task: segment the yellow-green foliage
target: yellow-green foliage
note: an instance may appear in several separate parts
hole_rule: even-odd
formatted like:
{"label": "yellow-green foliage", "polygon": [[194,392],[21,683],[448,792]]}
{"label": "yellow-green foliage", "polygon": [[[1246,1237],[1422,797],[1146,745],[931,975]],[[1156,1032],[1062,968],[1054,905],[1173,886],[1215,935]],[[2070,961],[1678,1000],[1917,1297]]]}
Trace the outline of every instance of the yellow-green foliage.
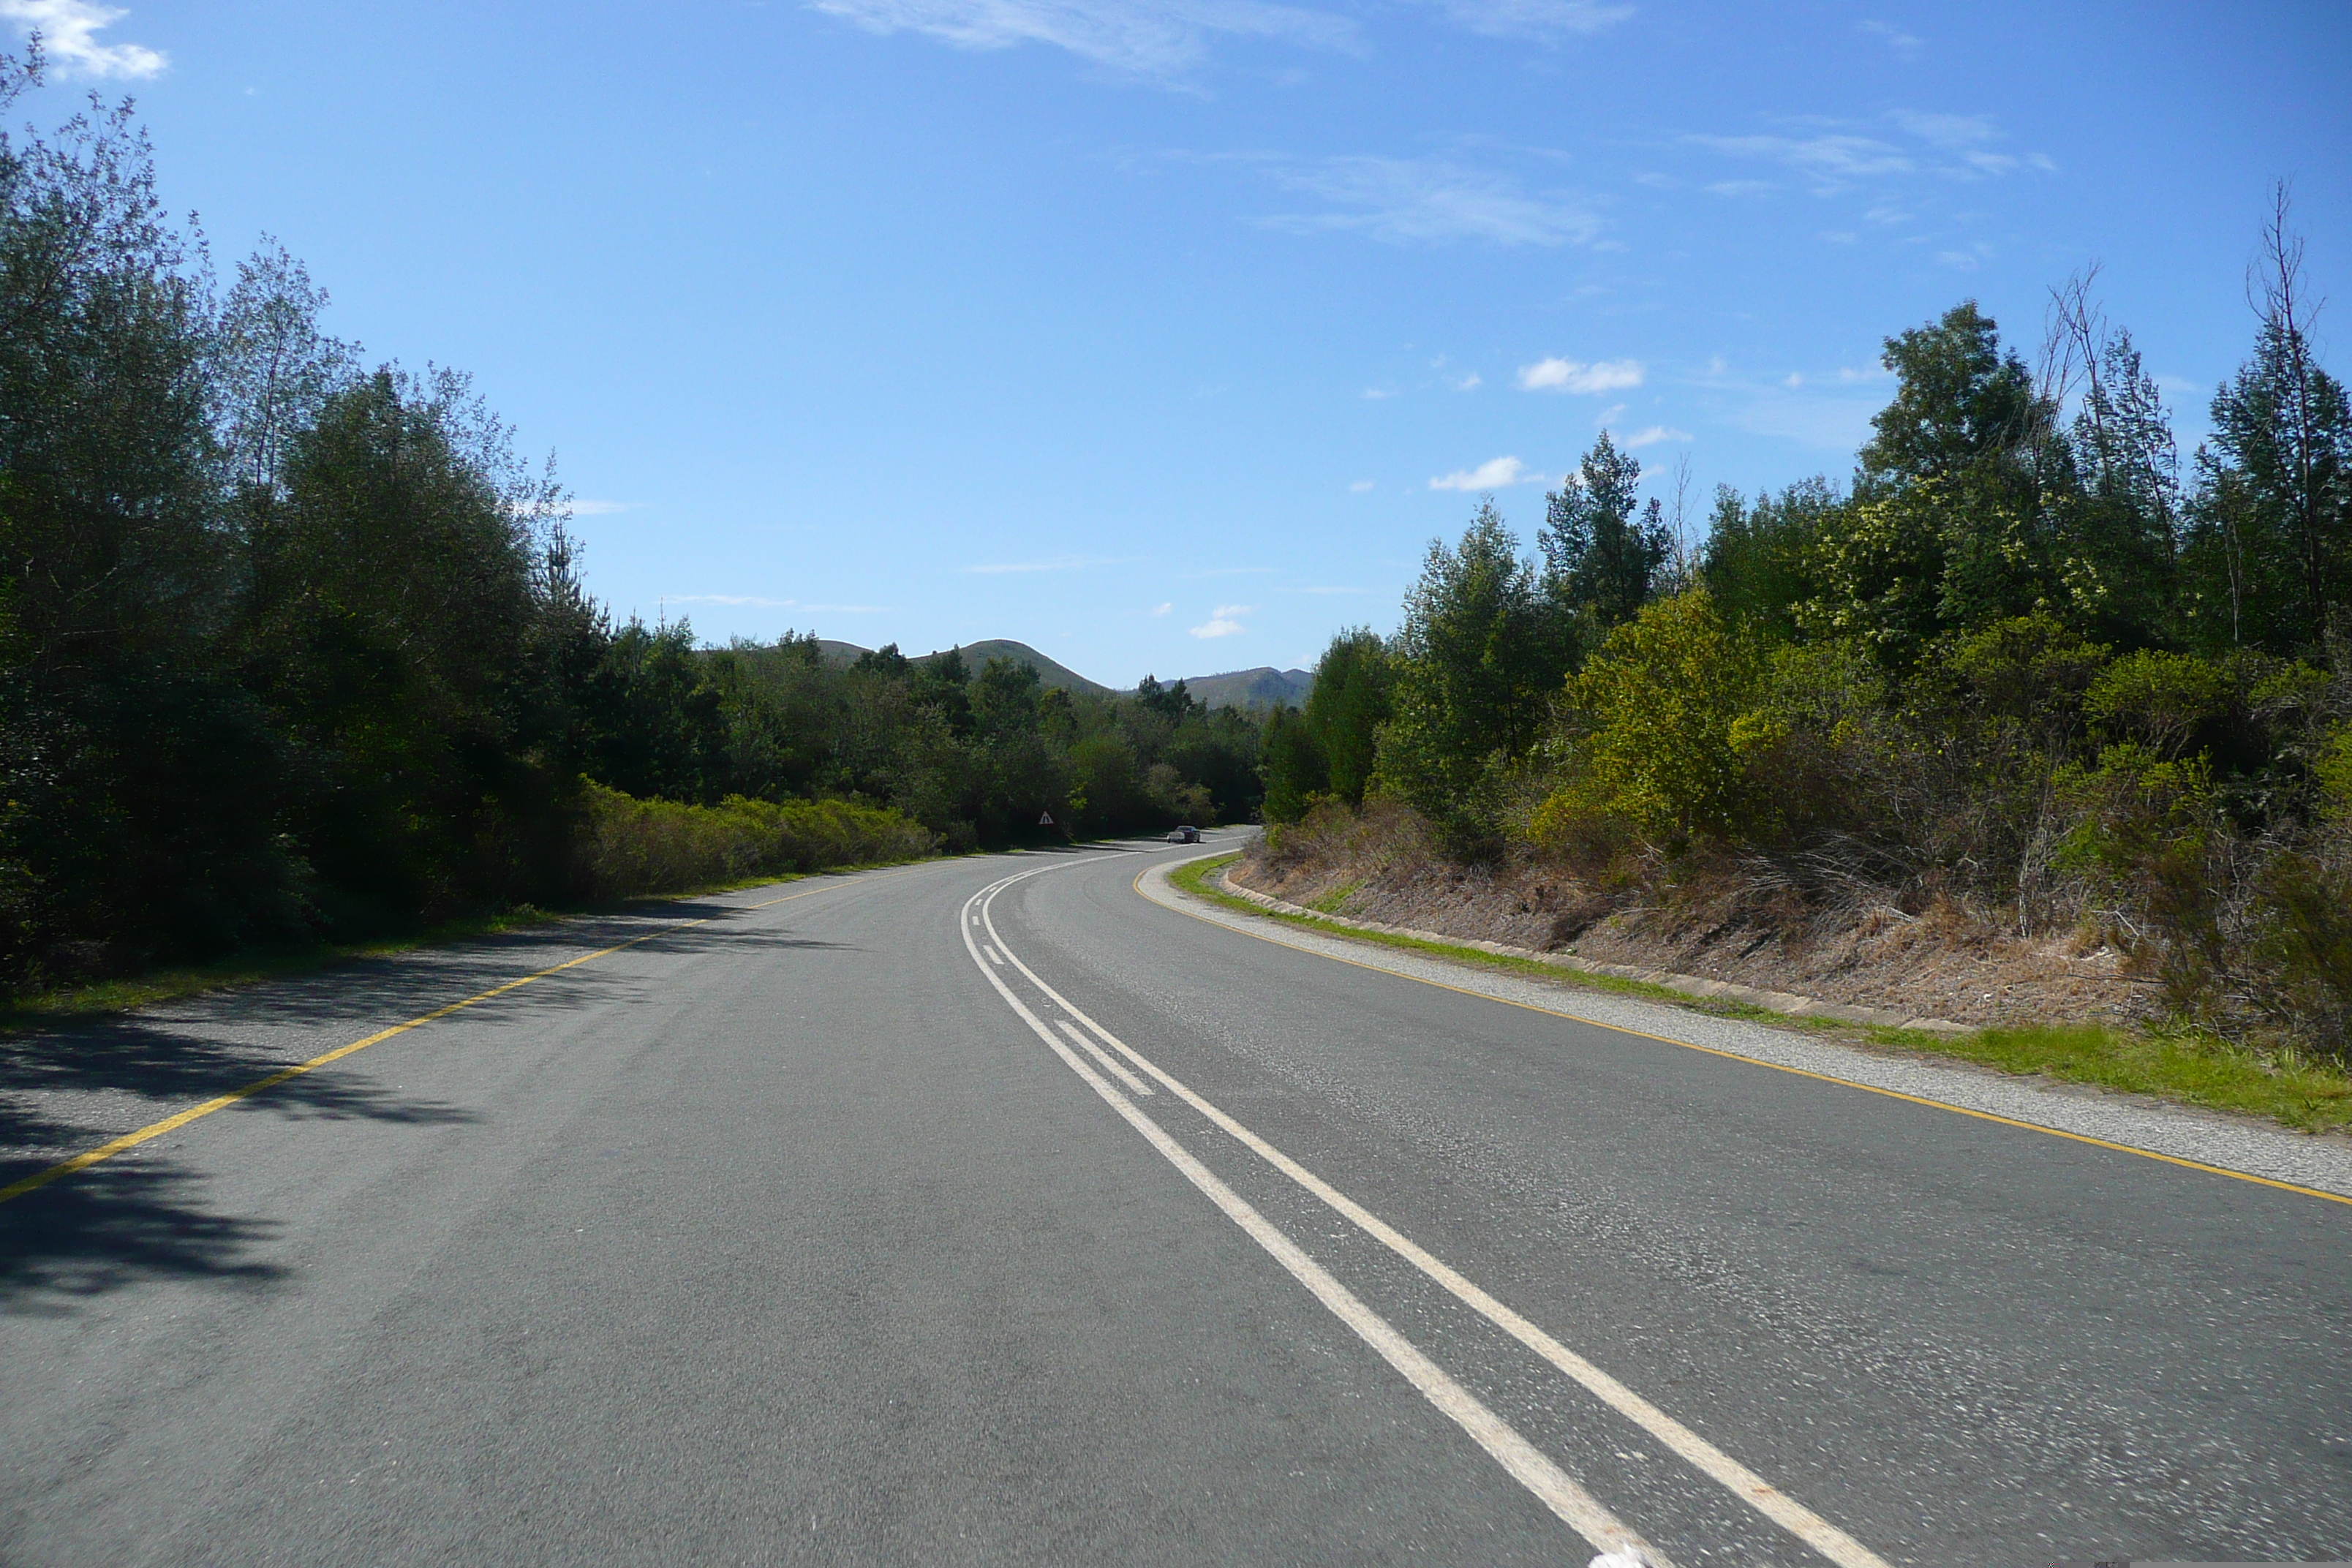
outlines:
{"label": "yellow-green foliage", "polygon": [[1649,833],[1732,830],[1746,811],[1743,757],[1776,741],[1780,731],[1771,721],[1753,714],[1763,685],[1767,659],[1755,639],[1722,616],[1704,586],[1646,605],[1635,619],[1616,628],[1568,686],[1568,703],[1586,731],[1577,747],[1572,781],[1545,803],[1532,827],[1539,841],[1577,816],[1613,816]]}
{"label": "yellow-green foliage", "polygon": [[2352,724],[2337,725],[2314,764],[2314,776],[2319,789],[2323,817],[2332,823],[2352,828]]}
{"label": "yellow-green foliage", "polygon": [[583,891],[597,899],[627,898],[733,883],[762,876],[915,858],[936,851],[938,837],[894,810],[837,800],[769,802],[731,796],[715,808],[642,799],[592,784],[587,786],[587,809],[577,852]]}

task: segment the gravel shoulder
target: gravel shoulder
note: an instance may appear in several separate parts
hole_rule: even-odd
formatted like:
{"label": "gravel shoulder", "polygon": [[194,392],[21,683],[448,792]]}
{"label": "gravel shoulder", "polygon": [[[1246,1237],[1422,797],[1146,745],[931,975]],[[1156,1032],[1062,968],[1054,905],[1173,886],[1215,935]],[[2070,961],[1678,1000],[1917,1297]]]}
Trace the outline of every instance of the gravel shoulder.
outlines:
{"label": "gravel shoulder", "polygon": [[1549,984],[1304,930],[1185,896],[1168,883],[1174,862],[1151,868],[1138,879],[1138,890],[1155,902],[1249,935],[1332,959],[1618,1029],[2011,1121],[2352,1200],[2352,1139],[2300,1134],[2230,1116],[1895,1054],[1880,1054],[1763,1025]]}

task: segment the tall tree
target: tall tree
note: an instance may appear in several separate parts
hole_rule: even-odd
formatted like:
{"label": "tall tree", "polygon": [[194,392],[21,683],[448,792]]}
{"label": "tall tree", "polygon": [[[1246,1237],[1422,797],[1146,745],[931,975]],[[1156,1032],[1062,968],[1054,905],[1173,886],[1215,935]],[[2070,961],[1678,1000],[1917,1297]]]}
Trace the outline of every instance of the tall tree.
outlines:
{"label": "tall tree", "polygon": [[1346,628],[1335,636],[1316,668],[1313,683],[1304,708],[1304,719],[1324,758],[1328,790],[1350,805],[1360,805],[1375,767],[1379,730],[1391,717],[1395,673],[1387,643],[1369,627]]}
{"label": "tall tree", "polygon": [[2254,355],[2214,397],[2212,441],[2197,455],[2200,487],[2192,530],[2200,616],[2208,639],[2285,653],[2310,653],[2352,628],[2338,624],[2352,589],[2352,413],[2344,386],[2317,364],[2310,336],[2315,308],[2304,289],[2302,241],[2290,231],[2286,192],[2281,187],[2252,283],[2260,320]]}
{"label": "tall tree", "polygon": [[2027,451],[2047,426],[2051,411],[2021,359],[2000,346],[1996,322],[1972,300],[1963,300],[1933,323],[1886,339],[1881,363],[1898,378],[1895,395],[1873,421],[1874,436],[1858,453],[1861,481],[1865,489],[1952,476]]}
{"label": "tall tree", "polygon": [[1392,720],[1380,733],[1377,771],[1385,784],[1450,831],[1471,838],[1493,832],[1496,822],[1490,787],[1496,774],[1526,752],[1545,716],[1559,675],[1555,644],[1535,576],[1490,499],[1483,503],[1456,546],[1432,542],[1421,578],[1408,596],[1397,645]]}
{"label": "tall tree", "polygon": [[[275,816],[278,753],[263,714],[226,669],[221,647],[236,583],[226,535],[220,527],[205,370],[209,305],[194,256],[161,211],[148,143],[125,106],[75,117],[52,137],[0,135],[0,565],[13,632],[0,651],[0,966],[10,977],[123,966],[162,952],[214,950],[297,924],[299,872],[278,846]],[[0,58],[0,110],[39,78],[39,62]]]}
{"label": "tall tree", "polygon": [[1641,515],[1637,489],[1642,471],[1638,459],[1618,449],[1605,430],[1559,489],[1547,497],[1547,519],[1538,536],[1544,564],[1540,585],[1544,598],[1554,613],[1553,654],[1562,674],[1612,628],[1630,619],[1653,595],[1672,555],[1674,542],[1655,501]]}

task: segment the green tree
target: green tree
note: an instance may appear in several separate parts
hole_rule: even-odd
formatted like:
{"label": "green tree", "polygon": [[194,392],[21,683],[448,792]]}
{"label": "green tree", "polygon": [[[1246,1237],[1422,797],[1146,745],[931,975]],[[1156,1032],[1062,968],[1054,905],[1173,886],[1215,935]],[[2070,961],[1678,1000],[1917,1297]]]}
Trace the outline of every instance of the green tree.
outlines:
{"label": "green tree", "polygon": [[1698,574],[1723,615],[1757,625],[1783,638],[1797,634],[1794,608],[1821,590],[1811,568],[1824,532],[1843,521],[1843,500],[1824,479],[1813,479],[1788,487],[1777,497],[1759,492],[1751,507],[1727,486],[1717,488],[1708,537],[1700,552]]}
{"label": "green tree", "polygon": [[1954,477],[2027,451],[2048,426],[2051,411],[2036,393],[2031,374],[2019,357],[2001,349],[1995,321],[1982,313],[1975,300],[1965,300],[1933,323],[1886,340],[1881,363],[1899,379],[1895,395],[1873,421],[1874,435],[1858,454],[1862,485],[1865,491],[1931,479]]}
{"label": "green tree", "polygon": [[[1312,686],[1304,707],[1304,721],[1326,763],[1327,783],[1319,785],[1351,805],[1360,805],[1375,770],[1379,732],[1391,714],[1394,668],[1386,642],[1366,626],[1345,629],[1336,635],[1317,665]],[[1272,719],[1268,719],[1267,743],[1271,744]]]}
{"label": "green tree", "polygon": [[1538,536],[1544,564],[1539,588],[1550,615],[1552,656],[1563,673],[1616,626],[1630,619],[1651,596],[1672,553],[1673,541],[1654,501],[1646,516],[1640,515],[1636,490],[1642,470],[1637,458],[1618,449],[1605,430],[1559,489],[1547,496],[1547,519]]}
{"label": "green tree", "polygon": [[1496,774],[1524,754],[1538,731],[1559,677],[1555,643],[1546,635],[1552,624],[1529,568],[1491,500],[1483,503],[1457,546],[1432,542],[1420,580],[1409,595],[1396,647],[1391,721],[1381,731],[1376,771],[1381,783],[1450,833],[1473,838],[1491,834],[1497,825],[1490,789]]}
{"label": "green tree", "polygon": [[[371,925],[516,896],[536,878],[537,831],[568,783],[534,761],[530,652],[540,605],[535,543],[496,448],[501,432],[481,417],[462,380],[446,374],[423,384],[385,369],[329,399],[318,422],[291,443],[284,466],[284,498],[257,516],[250,530],[247,678],[277,714],[300,756],[299,832],[336,923]],[[682,626],[667,647],[680,653],[688,637]],[[642,637],[657,658],[662,639]]]}
{"label": "green tree", "polygon": [[1706,588],[1698,586],[1646,606],[1630,622],[1617,628],[1568,685],[1568,710],[1578,730],[1576,779],[1541,809],[1532,829],[1539,839],[1558,831],[1564,816],[1587,815],[1618,818],[1648,834],[1684,840],[1698,831],[1729,838],[1745,827],[1758,808],[1744,773],[1744,755],[1773,738],[1749,717],[1762,691],[1767,665],[1764,646],[1752,631],[1721,616]]}
{"label": "green tree", "polygon": [[1267,823],[1293,823],[1304,816],[1315,798],[1329,790],[1329,769],[1311,722],[1289,707],[1277,707],[1267,711],[1260,752],[1260,772],[1264,783],[1263,813]]}
{"label": "green tree", "polygon": [[[0,968],[7,979],[124,967],[165,952],[209,952],[299,924],[301,867],[284,852],[276,829],[283,755],[263,711],[238,685],[223,648],[238,587],[230,537],[219,524],[217,470],[206,371],[209,305],[185,245],[162,215],[148,144],[125,107],[75,118],[53,137],[0,138],[0,557],[15,630],[0,658],[0,876],[18,913]],[[0,109],[38,78],[38,64],[0,58]]]}

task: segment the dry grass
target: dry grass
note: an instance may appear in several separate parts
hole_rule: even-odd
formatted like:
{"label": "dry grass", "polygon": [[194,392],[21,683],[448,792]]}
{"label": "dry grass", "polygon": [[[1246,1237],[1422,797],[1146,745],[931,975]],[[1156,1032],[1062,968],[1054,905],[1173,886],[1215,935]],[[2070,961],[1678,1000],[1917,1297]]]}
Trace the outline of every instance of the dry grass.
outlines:
{"label": "dry grass", "polygon": [[[1838,1037],[1870,1047],[1970,1063],[2021,1076],[2036,1076],[2258,1118],[2315,1134],[2352,1127],[2352,1078],[2330,1062],[2286,1052],[2257,1052],[2200,1032],[2098,1019],[1993,1026],[1958,1037],[1880,1027],[1857,1028],[1706,999],[1635,981],[1584,974],[1536,961],[1439,942],[1361,931],[1317,918],[1270,911],[1204,884],[1205,877],[1244,858],[1238,855],[1190,863],[1171,879],[1186,891],[1239,910],[1367,944],[1408,950],[1472,965],[1536,975],[1559,985],[1638,996],[1682,1008]],[[1881,916],[1859,940],[1871,942],[1893,933],[1905,947],[1948,947],[1976,957],[2007,941],[1952,910],[1929,918]],[[1281,878],[1290,888],[1276,894],[1294,903],[1313,858],[1295,840],[1286,847],[1278,840],[1271,851],[1252,858],[1253,887]],[[1334,901],[1350,904],[1348,913],[1408,924],[1370,909],[1360,888]],[[1388,873],[1412,878],[1427,872],[1410,853],[1391,853]],[[2095,940],[2084,933],[2053,946],[2079,946]],[[1385,847],[1397,852],[1402,842],[1391,831]],[[1534,946],[1502,934],[1485,938]]]}

